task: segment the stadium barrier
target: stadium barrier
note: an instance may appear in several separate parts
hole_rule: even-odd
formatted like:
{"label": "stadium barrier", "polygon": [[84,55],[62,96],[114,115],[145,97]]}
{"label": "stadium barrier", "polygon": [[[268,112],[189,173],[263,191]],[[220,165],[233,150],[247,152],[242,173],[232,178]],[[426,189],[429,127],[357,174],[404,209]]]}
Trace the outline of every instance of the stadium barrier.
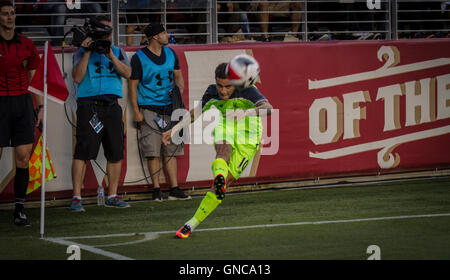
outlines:
{"label": "stadium barrier", "polygon": [[[397,174],[415,171],[448,169],[450,164],[450,76],[449,39],[429,40],[365,41],[347,41],[304,43],[189,45],[172,45],[179,58],[185,82],[184,102],[191,109],[199,101],[208,85],[214,83],[214,70],[217,65],[241,53],[251,54],[259,61],[261,68],[260,80],[256,85],[276,109],[273,115],[266,119],[261,150],[248,165],[240,180],[239,184],[257,184],[295,180],[315,180],[356,176],[376,176],[382,174]],[[50,101],[48,107],[48,145],[55,169],[57,178],[47,183],[47,198],[69,198],[72,192],[71,169],[75,130],[70,122],[75,123],[75,85],[71,77],[73,49],[65,49],[63,72],[68,73],[66,81],[70,94],[65,106]],[[210,166],[215,154],[213,145],[204,142],[208,133],[204,129],[213,121],[204,119],[204,123],[196,122],[190,129],[190,144],[185,146],[185,155],[178,158],[178,179],[182,188],[189,190],[209,187],[211,176]],[[146,176],[150,175],[145,163],[141,164],[134,125],[124,83],[124,98],[120,100],[126,132],[126,147],[120,180],[119,194],[148,192]],[[13,201],[13,157],[11,148],[5,148],[0,163],[0,202]],[[95,195],[98,185],[106,185],[104,172],[106,161],[101,148],[96,163],[88,161],[83,196]],[[39,200],[39,190],[28,195],[28,200]],[[138,48],[129,48],[127,53],[130,58]],[[57,57],[61,67],[63,63],[60,52]]]}
{"label": "stadium barrier", "polygon": [[[450,30],[450,1],[438,0],[281,0],[260,1],[242,0],[235,1],[217,0],[147,0],[135,1],[113,0],[96,1],[80,0],[56,0],[43,2],[35,0],[15,0],[17,16],[16,23],[18,30],[38,44],[50,39],[54,46],[61,46],[64,35],[74,25],[84,25],[85,18],[98,15],[107,15],[112,19],[114,44],[124,46],[139,45],[145,41],[142,35],[143,26],[152,21],[162,21],[177,44],[209,43],[263,40],[266,33],[272,41],[295,40],[307,41],[326,40],[378,40],[383,39],[447,37]],[[72,33],[66,36],[66,43],[71,44]]]}

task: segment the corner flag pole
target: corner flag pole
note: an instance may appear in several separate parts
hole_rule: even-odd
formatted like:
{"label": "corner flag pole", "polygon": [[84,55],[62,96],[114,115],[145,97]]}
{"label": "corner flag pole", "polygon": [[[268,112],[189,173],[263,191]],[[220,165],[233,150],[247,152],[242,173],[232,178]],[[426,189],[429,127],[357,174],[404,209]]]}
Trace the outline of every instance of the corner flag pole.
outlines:
{"label": "corner flag pole", "polygon": [[42,151],[41,182],[41,197],[40,230],[40,237],[43,238],[44,236],[45,211],[45,185],[46,179],[45,181],[46,167],[45,161],[46,153],[46,137],[47,115],[47,61],[49,42],[47,41],[45,42],[44,57],[44,64],[43,87],[43,104],[44,108],[43,117],[43,129],[42,136],[43,134],[42,147]]}

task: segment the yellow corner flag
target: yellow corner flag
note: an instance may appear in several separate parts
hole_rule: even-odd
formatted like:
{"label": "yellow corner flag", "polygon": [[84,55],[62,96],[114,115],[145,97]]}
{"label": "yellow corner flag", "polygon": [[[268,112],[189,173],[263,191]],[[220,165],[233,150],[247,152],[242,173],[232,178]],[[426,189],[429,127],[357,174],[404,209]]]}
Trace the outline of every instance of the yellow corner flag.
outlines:
{"label": "yellow corner flag", "polygon": [[[42,154],[42,135],[41,135],[35,148],[31,156],[29,163],[29,182],[26,194],[28,194],[36,190],[41,186]],[[49,181],[57,177],[56,176],[52,162],[48,151],[48,147],[46,148],[45,169],[45,181]]]}

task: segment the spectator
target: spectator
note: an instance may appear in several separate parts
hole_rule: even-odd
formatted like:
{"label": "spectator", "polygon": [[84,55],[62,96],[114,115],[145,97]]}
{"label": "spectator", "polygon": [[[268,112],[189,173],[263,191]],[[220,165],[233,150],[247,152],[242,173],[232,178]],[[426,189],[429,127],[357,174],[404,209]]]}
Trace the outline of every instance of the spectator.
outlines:
{"label": "spectator", "polygon": [[[257,5],[257,9],[262,12],[259,15],[259,19],[261,27],[261,31],[263,34],[263,41],[270,42],[271,40],[268,33],[269,31],[269,22],[271,18],[278,17],[290,17],[291,21],[291,27],[289,32],[285,34],[284,41],[299,41],[298,34],[300,28],[302,15],[300,11],[302,10],[302,6],[301,1],[291,2],[279,2],[276,0],[255,0],[255,2],[261,2],[252,4]],[[289,12],[291,13],[278,13],[281,11]],[[268,3],[273,2],[275,3]]]}
{"label": "spectator", "polygon": [[443,33],[438,33],[435,31],[442,28],[445,21],[441,21],[443,13],[439,12],[442,3],[435,1],[424,1],[422,2],[402,2],[398,3],[398,21],[399,37],[404,38],[430,38],[443,36]]}
{"label": "spectator", "polygon": [[73,67],[72,76],[77,85],[77,114],[76,143],[72,167],[73,197],[71,204],[72,211],[84,211],[81,201],[81,190],[85,174],[86,161],[96,159],[101,144],[103,145],[105,156],[107,160],[107,173],[109,185],[109,196],[104,206],[122,208],[129,207],[128,203],[120,199],[117,194],[124,148],[124,127],[122,117],[122,109],[118,103],[118,98],[122,98],[122,77],[129,79],[131,72],[127,56],[123,50],[111,44],[112,30],[112,22],[105,16],[97,16],[91,22],[98,32],[104,33],[100,38],[94,38],[97,45],[103,46],[101,49],[93,46],[93,39],[89,37],[85,39],[73,58]]}
{"label": "spectator", "polygon": [[22,28],[21,25],[31,25],[32,23],[32,19],[36,19],[29,16],[26,14],[32,14],[33,12],[33,6],[28,3],[31,0],[15,0],[14,3],[15,9],[15,13],[21,15],[26,15],[28,16],[23,16],[19,18],[17,18],[15,30],[19,33],[21,33],[27,29]]}
{"label": "spectator", "polygon": [[[444,29],[448,30],[450,26],[449,19],[450,21],[450,1],[442,1],[441,6],[441,14],[444,20],[444,24],[443,25]],[[450,32],[447,31],[446,37],[450,37]]]}
{"label": "spectator", "polygon": [[[157,11],[161,11],[161,1],[157,0],[128,0],[125,5],[126,13],[126,21],[128,25],[126,27],[126,45],[129,46],[133,45],[133,36],[129,36],[135,32],[137,25],[142,34],[145,27],[149,22],[159,21],[160,15],[153,13]],[[141,37],[140,45],[147,45],[147,41],[145,36]]]}
{"label": "spectator", "polygon": [[336,11],[340,8],[337,5],[340,3],[318,2],[308,2],[308,38],[309,41],[322,40],[331,40],[332,36],[330,33],[330,26],[328,22],[333,19],[331,13],[330,15],[329,10]]}
{"label": "spectator", "polygon": [[33,107],[33,102],[28,87],[40,62],[39,56],[33,42],[29,39],[15,31],[15,22],[16,16],[13,4],[9,1],[1,1],[0,6],[0,115],[0,159],[3,147],[13,147],[14,151],[16,168],[15,172],[14,187],[15,204],[14,219],[14,224],[20,226],[30,226],[31,223],[24,211],[24,204],[29,178],[29,171],[28,167],[34,141],[34,127],[40,124],[42,119],[42,98],[36,95],[36,103],[38,107],[37,121],[34,120]]}
{"label": "spectator", "polygon": [[[63,25],[65,25],[66,15],[56,15],[54,16],[49,16],[49,24],[53,26],[48,28],[49,33],[52,38],[50,43],[54,46],[61,46],[63,39],[64,33],[64,29]],[[66,5],[62,4],[33,4],[33,11],[36,13],[61,14],[67,13]],[[54,2],[61,2],[58,0],[37,0],[36,3],[45,2],[49,3]]]}
{"label": "spectator", "polygon": [[163,201],[159,180],[160,162],[161,157],[170,182],[169,200],[183,200],[192,198],[187,196],[179,189],[177,179],[177,161],[176,156],[184,155],[184,147],[173,144],[166,146],[162,144],[162,132],[170,127],[172,110],[172,101],[169,94],[174,90],[179,90],[182,94],[184,87],[184,82],[178,59],[174,51],[168,47],[168,35],[161,23],[150,23],[144,31],[149,41],[149,45],[137,51],[131,60],[132,74],[129,83],[129,94],[134,116],[134,121],[139,123],[140,141],[141,149],[147,159],[148,167],[150,171],[154,189],[153,194],[153,200]]}
{"label": "spectator", "polygon": [[186,22],[190,22],[193,24],[186,24],[185,27],[188,32],[196,34],[190,38],[186,40],[191,43],[197,43],[201,44],[207,43],[207,38],[206,34],[208,27],[207,18],[207,14],[206,14],[209,10],[209,2],[206,0],[177,0],[177,6],[185,11],[189,11],[192,12],[184,15],[187,17]]}
{"label": "spectator", "polygon": [[230,22],[227,24],[222,24],[222,26],[226,26],[224,28],[227,35],[223,36],[220,41],[223,42],[232,42],[244,40],[245,38],[240,24],[237,23],[241,21],[241,11],[238,3],[227,2],[226,4],[222,4],[218,3],[217,6],[217,10],[219,13],[218,19],[218,23]]}
{"label": "spectator", "polygon": [[[373,10],[369,9],[366,2],[358,2],[354,0],[340,0],[340,10],[344,10],[344,16],[338,20],[343,20],[349,22],[344,25],[344,31],[348,31],[353,33],[341,33],[338,38],[341,39],[349,39],[366,40],[381,39],[382,34],[377,32],[378,28],[384,31],[384,26],[378,26],[374,23],[377,10]],[[381,9],[385,9],[385,3],[380,3]]]}
{"label": "spectator", "polygon": [[[242,12],[240,14],[240,19],[242,32],[245,34],[245,38],[250,39],[250,37],[248,34],[250,31],[249,21],[248,16],[246,12],[249,11],[250,7],[250,3],[239,3],[239,8]],[[232,0],[235,1],[240,1],[238,0]]]}
{"label": "spectator", "polygon": [[[37,0],[35,5],[33,5],[33,11],[37,13],[52,14],[59,14],[54,16],[49,16],[50,21],[49,23],[53,26],[49,28],[49,32],[52,37],[51,44],[55,46],[60,46],[63,40],[64,32],[64,27],[67,17],[71,14],[94,13],[102,13],[101,6],[93,1],[85,0],[81,0],[80,9],[69,9],[66,4],[59,4],[63,1],[59,0]],[[51,3],[56,3],[54,4],[39,4],[44,2]]]}

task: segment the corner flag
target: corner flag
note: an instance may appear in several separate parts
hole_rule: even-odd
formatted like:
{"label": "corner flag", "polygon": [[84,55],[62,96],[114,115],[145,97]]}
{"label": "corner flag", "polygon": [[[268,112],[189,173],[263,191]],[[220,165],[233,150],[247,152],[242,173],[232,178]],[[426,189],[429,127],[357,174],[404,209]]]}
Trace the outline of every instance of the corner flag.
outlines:
{"label": "corner flag", "polygon": [[41,58],[39,67],[37,69],[28,89],[29,91],[42,96],[44,95],[44,76],[45,72],[44,70],[45,58],[47,57],[47,82],[48,98],[58,103],[63,104],[67,98],[69,93],[67,88],[62,74],[51,46],[48,46],[48,52],[46,57],[44,54]]}
{"label": "corner flag", "polygon": [[[41,135],[35,148],[30,158],[29,165],[29,176],[30,174],[29,182],[26,194],[33,192],[41,186],[42,166],[42,135]],[[46,150],[45,167],[45,181],[49,181],[57,177],[56,176],[47,146]]]}
{"label": "corner flag", "polygon": [[[43,118],[43,124],[42,143],[41,147],[47,147],[46,140],[47,142],[47,112],[48,108],[47,103],[48,98],[60,104],[64,104],[64,103],[68,96],[68,91],[58,64],[52,49],[48,41],[45,42],[44,55],[41,57],[40,64],[29,86],[29,91],[43,96],[43,103],[44,107]],[[41,180],[41,208],[40,231],[41,238],[44,238],[45,210],[45,185],[47,174],[47,162],[48,152],[41,152],[41,174],[45,174],[44,176],[40,176]]]}

